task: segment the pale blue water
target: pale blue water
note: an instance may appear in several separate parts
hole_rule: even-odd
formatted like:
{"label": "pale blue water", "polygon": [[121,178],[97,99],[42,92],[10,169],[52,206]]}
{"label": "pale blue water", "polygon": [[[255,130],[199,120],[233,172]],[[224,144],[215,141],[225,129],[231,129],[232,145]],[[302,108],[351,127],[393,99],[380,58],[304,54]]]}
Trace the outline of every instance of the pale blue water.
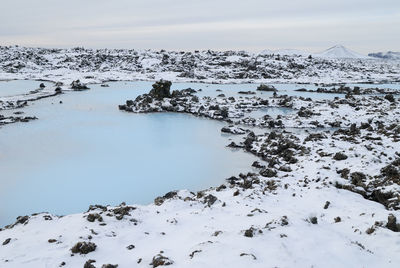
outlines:
{"label": "pale blue water", "polygon": [[355,87],[353,86],[358,86],[362,88],[374,88],[387,89],[391,89],[400,90],[400,83],[388,83],[384,84],[349,84],[346,86]]}
{"label": "pale blue water", "polygon": [[[203,90],[197,93],[200,96],[208,96],[215,97],[220,94],[223,94],[228,97],[232,96],[235,97],[249,97],[254,96],[265,97],[269,97],[273,95],[273,92],[255,91],[260,84],[213,84],[191,83],[173,83],[173,89],[184,89],[190,87],[197,90],[202,89]],[[338,96],[339,97],[343,97],[343,94],[316,93],[308,92],[301,92],[295,91],[296,89],[305,88],[309,90],[315,90],[319,87],[312,84],[268,84],[275,86],[278,91],[277,94],[281,95],[309,97],[315,99],[333,99]],[[255,95],[250,95],[238,94],[239,91],[252,91],[256,93]]]}
{"label": "pale blue water", "polygon": [[297,111],[290,108],[280,107],[268,107],[266,108],[261,108],[257,110],[251,112],[247,115],[255,118],[260,118],[266,115],[268,115],[274,118],[275,118],[280,115],[285,115],[293,113],[297,113],[295,112]]}
{"label": "pale blue water", "polygon": [[22,80],[12,80],[10,81],[0,81],[0,97],[18,95],[25,94],[29,93],[30,90],[34,90],[38,88],[41,82],[47,86],[49,86],[53,83],[36,81]]}
{"label": "pale blue water", "polygon": [[251,170],[251,163],[256,160],[253,156],[242,151],[234,151],[225,147],[230,142],[226,135],[222,136],[220,130],[224,123],[183,114],[168,113],[150,114],[135,114],[118,111],[118,106],[128,98],[134,98],[138,95],[147,92],[152,83],[144,82],[134,83],[112,83],[110,88],[93,87],[90,91],[74,92],[53,98],[41,100],[24,109],[27,115],[35,115],[40,119],[29,123],[14,124],[0,128],[0,226],[14,222],[15,217],[36,212],[47,211],[57,214],[77,213],[86,210],[90,204],[118,204],[122,202],[147,204],[157,196],[175,189],[200,190],[223,183],[225,178]]}

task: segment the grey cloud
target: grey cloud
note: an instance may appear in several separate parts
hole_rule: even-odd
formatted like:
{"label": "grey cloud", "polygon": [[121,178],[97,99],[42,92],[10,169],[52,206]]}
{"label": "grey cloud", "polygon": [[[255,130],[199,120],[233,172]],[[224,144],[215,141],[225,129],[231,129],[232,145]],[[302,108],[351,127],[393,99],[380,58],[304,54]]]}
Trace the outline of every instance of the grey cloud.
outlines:
{"label": "grey cloud", "polygon": [[[379,2],[370,0],[354,0],[318,1],[314,0],[298,1],[280,0],[282,1],[258,0],[237,1],[229,0],[190,0],[153,0],[143,1],[121,0],[110,1],[100,0],[71,1],[48,0],[35,1],[29,0],[2,0],[3,13],[0,19],[0,44],[13,44],[41,46],[53,46],[126,47],[185,49],[225,49],[230,48],[255,50],[265,48],[289,47],[300,48],[306,47],[316,50],[337,43],[346,44],[365,53],[377,49],[394,49],[400,33],[400,2],[396,0],[384,0]],[[368,31],[361,26],[368,27]]]}

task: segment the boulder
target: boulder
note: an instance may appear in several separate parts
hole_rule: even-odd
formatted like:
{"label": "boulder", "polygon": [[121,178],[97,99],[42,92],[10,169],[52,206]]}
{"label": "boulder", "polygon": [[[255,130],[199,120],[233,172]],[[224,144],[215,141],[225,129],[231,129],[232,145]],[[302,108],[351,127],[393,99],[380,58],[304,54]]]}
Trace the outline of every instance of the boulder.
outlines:
{"label": "boulder", "polygon": [[256,90],[261,91],[275,92],[278,90],[273,86],[262,84],[256,88],[258,89]]}
{"label": "boulder", "polygon": [[339,152],[335,154],[333,158],[334,159],[338,161],[345,160],[349,157],[343,153]]}
{"label": "boulder", "polygon": [[97,245],[91,242],[78,242],[71,248],[71,252],[74,253],[87,254],[96,250]]}
{"label": "boulder", "polygon": [[115,265],[109,264],[104,264],[103,263],[102,268],[117,268],[118,266],[116,263]]}
{"label": "boulder", "polygon": [[90,259],[87,261],[86,262],[84,265],[84,268],[97,268],[91,263],[97,262],[94,260]]}
{"label": "boulder", "polygon": [[254,233],[255,231],[253,227],[250,228],[246,230],[245,229],[244,235],[245,237],[249,237],[250,238],[254,236]]}
{"label": "boulder", "polygon": [[94,222],[96,219],[100,222],[104,221],[103,220],[102,216],[100,214],[96,213],[92,213],[87,216],[87,220],[90,222]]}
{"label": "boulder", "polygon": [[11,238],[7,238],[2,244],[4,246],[8,244],[9,244],[9,243],[11,240]]}
{"label": "boulder", "polygon": [[80,80],[76,80],[72,82],[71,85],[71,89],[72,89],[76,91],[86,90],[89,89],[86,85],[80,82]]}
{"label": "boulder", "polygon": [[260,175],[264,177],[275,177],[277,175],[277,171],[276,171],[272,169],[266,168],[260,171]]}
{"label": "boulder", "polygon": [[153,268],[156,267],[161,266],[165,266],[172,265],[174,262],[168,258],[160,254],[154,256],[151,263],[150,264]]}
{"label": "boulder", "polygon": [[400,232],[400,224],[397,224],[397,220],[395,216],[393,214],[389,214],[388,219],[388,223],[387,221],[386,227],[394,232]]}
{"label": "boulder", "polygon": [[161,79],[152,85],[152,90],[148,94],[158,100],[162,100],[164,98],[171,97],[170,88],[172,84],[170,81],[163,80]]}
{"label": "boulder", "polygon": [[386,94],[384,98],[390,102],[393,103],[395,102],[395,99],[393,95],[391,94]]}

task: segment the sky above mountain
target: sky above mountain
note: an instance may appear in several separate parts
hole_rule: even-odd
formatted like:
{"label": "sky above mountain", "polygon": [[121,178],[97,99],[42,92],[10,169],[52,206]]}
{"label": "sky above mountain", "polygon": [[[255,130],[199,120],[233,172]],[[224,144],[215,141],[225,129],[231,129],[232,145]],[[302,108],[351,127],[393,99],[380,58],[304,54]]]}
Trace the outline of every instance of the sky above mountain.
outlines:
{"label": "sky above mountain", "polygon": [[227,0],[115,0],[87,0],[83,1],[73,0],[66,1],[52,0],[1,0],[0,45],[14,45],[56,47],[68,47],[81,46],[97,48],[143,48],[177,50],[211,49],[222,50],[228,49],[258,51],[265,49],[294,48],[314,52],[318,52],[337,44],[342,44],[354,50],[365,54],[376,51],[400,50],[400,0],[340,0],[332,1],[308,0],[299,1],[287,0],[274,1],[268,0],[249,0],[245,1]]}

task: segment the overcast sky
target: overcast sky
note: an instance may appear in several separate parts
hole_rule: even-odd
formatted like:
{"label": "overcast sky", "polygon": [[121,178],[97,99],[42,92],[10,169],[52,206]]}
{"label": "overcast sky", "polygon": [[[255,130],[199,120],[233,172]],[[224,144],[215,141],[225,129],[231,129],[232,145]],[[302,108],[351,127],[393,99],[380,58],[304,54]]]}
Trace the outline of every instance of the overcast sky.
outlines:
{"label": "overcast sky", "polygon": [[365,54],[370,52],[391,50],[400,52],[400,0],[290,0],[142,0],[1,0],[0,27],[0,45],[42,46],[47,47],[69,47],[82,46],[96,48],[143,48],[177,50],[211,49],[222,50],[227,49],[257,51],[265,49],[294,48],[316,53],[337,44],[342,44],[351,49]]}

